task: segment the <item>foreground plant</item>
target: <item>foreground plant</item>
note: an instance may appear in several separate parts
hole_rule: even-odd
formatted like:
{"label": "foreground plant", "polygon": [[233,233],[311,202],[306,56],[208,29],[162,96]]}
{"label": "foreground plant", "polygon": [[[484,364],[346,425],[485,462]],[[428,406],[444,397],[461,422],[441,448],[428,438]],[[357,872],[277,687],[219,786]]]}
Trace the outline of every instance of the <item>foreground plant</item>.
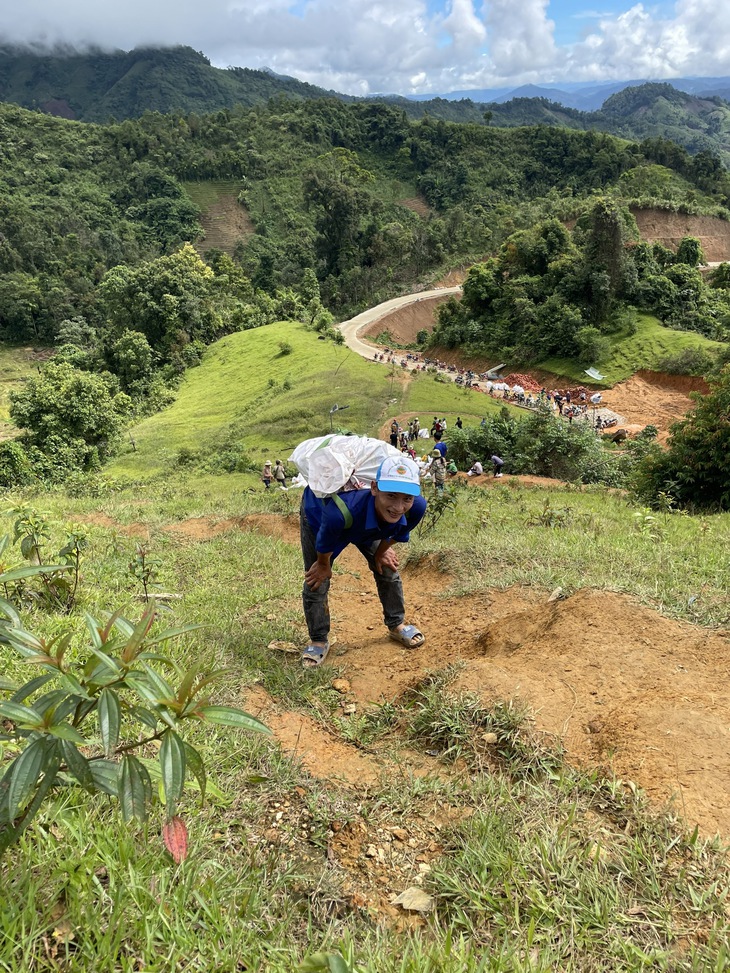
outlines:
{"label": "foreground plant", "polygon": [[153,778],[162,784],[166,816],[163,832],[167,848],[178,862],[186,856],[187,828],[176,812],[188,772],[196,779],[203,800],[206,788],[206,770],[200,753],[180,736],[183,724],[210,723],[269,733],[268,728],[247,713],[233,707],[212,705],[204,691],[224,670],[205,675],[195,668],[184,672],[158,649],[170,640],[199,628],[193,624],[152,634],[157,606],[151,603],[136,624],[115,613],[103,623],[86,614],[89,639],[85,653],[73,651],[75,662],[66,662],[72,634],[67,633],[45,640],[24,630],[12,606],[0,598],[0,609],[8,620],[3,624],[4,649],[10,646],[41,673],[18,687],[0,678],[0,762],[5,749],[12,758],[0,781],[0,856],[17,841],[55,789],[77,785],[90,792],[107,794],[118,800],[124,821],[147,818],[153,799]]}

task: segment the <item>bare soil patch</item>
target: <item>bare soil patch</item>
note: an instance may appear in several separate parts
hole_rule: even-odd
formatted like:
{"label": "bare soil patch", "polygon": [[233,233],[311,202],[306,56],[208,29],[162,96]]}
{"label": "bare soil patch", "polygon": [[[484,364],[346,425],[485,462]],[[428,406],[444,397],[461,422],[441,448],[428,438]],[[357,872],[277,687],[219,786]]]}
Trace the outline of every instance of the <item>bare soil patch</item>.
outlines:
{"label": "bare soil patch", "polygon": [[[336,639],[329,657],[351,684],[351,696],[360,707],[396,699],[430,672],[456,662],[464,666],[455,688],[480,694],[486,701],[517,698],[534,710],[536,728],[562,741],[573,763],[608,767],[620,777],[636,781],[658,805],[669,802],[690,828],[697,824],[706,833],[730,834],[730,810],[726,798],[730,780],[730,631],[711,631],[666,617],[622,594],[584,589],[564,600],[548,601],[548,593],[527,588],[496,589],[459,599],[448,594],[452,578],[435,562],[406,566],[403,572],[408,618],[423,628],[427,645],[414,652],[400,647],[386,636],[377,595],[366,564],[357,551],[348,548],[338,560],[340,571],[333,579],[330,607]],[[330,745],[328,734],[307,732],[307,748],[314,748],[313,767],[325,768]],[[365,771],[356,762],[350,779]]]}
{"label": "bare soil patch", "polygon": [[398,199],[397,204],[414,212],[425,219],[430,216],[432,211],[423,197],[417,196],[405,199],[399,200]]}
{"label": "bare soil patch", "polygon": [[707,262],[721,262],[730,258],[730,223],[714,217],[676,213],[652,209],[639,209],[631,207],[631,211],[636,220],[642,240],[657,242],[675,251],[683,237],[690,236],[699,239]]}
{"label": "bare soil patch", "polygon": [[235,193],[222,193],[214,204],[201,214],[200,221],[206,236],[195,244],[197,250],[201,253],[211,249],[219,249],[229,254],[233,253],[239,241],[254,234],[255,228],[247,211],[238,201]]}
{"label": "bare soil patch", "polygon": [[366,328],[360,333],[360,337],[374,339],[380,334],[386,331],[390,333],[395,343],[402,345],[415,343],[418,332],[424,329],[432,331],[435,325],[437,307],[445,301],[449,299],[449,295],[430,298],[425,298],[407,305],[378,320]]}

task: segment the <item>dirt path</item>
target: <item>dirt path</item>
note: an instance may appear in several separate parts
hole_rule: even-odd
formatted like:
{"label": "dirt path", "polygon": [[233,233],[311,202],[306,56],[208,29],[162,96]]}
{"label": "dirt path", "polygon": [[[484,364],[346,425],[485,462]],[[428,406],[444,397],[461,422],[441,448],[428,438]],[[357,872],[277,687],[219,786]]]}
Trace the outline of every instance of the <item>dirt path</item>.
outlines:
{"label": "dirt path", "polygon": [[[610,767],[619,777],[636,781],[658,805],[669,801],[689,827],[699,824],[703,832],[730,835],[730,806],[726,800],[730,780],[730,632],[714,632],[669,619],[621,594],[585,589],[564,600],[549,601],[547,592],[524,588],[493,590],[459,599],[448,592],[453,579],[428,563],[403,570],[409,617],[423,628],[428,642],[422,651],[406,651],[384,637],[378,600],[361,556],[348,549],[338,561],[343,572],[335,576],[331,601],[333,631],[337,639],[331,661],[349,679],[359,709],[398,697],[430,671],[452,664],[464,666],[454,688],[480,694],[486,701],[517,698],[533,708],[537,728],[563,741],[572,762]],[[269,703],[271,724],[285,748],[292,749],[292,721],[303,727],[309,763],[318,777],[340,777],[355,782],[388,769],[382,754],[365,765],[354,747],[333,746],[323,733],[307,732],[306,721]],[[241,527],[273,534],[296,545],[298,528],[296,522],[271,515],[243,521]]]}

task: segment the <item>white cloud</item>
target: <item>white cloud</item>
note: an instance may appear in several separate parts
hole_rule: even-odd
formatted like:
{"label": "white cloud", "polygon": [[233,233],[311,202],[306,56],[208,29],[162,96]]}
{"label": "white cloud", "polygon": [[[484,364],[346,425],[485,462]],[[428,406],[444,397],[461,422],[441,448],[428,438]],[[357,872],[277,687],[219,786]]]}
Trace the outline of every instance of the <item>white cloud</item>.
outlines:
{"label": "white cloud", "polygon": [[513,0],[493,0],[484,5],[486,21],[489,28],[489,51],[493,67],[496,73],[505,77],[531,75],[543,68],[552,68],[556,60],[556,50],[554,42],[554,22],[546,18],[548,0],[523,0],[519,4]]}
{"label": "white cloud", "polygon": [[549,1],[545,0],[469,0],[443,0],[439,10],[428,0],[206,0],[130,0],[113,4],[95,0],[25,0],[0,6],[0,38],[12,41],[59,41],[79,46],[86,44],[128,50],[139,45],[186,44],[206,53],[214,64],[270,68],[328,88],[361,94],[372,92],[433,92],[531,82],[557,83],[561,80],[652,78],[730,73],[730,5],[716,0],[678,0],[672,8],[628,2],[620,15],[602,14],[595,9],[568,13],[565,17],[589,16],[594,20],[585,38],[569,46],[557,46]]}

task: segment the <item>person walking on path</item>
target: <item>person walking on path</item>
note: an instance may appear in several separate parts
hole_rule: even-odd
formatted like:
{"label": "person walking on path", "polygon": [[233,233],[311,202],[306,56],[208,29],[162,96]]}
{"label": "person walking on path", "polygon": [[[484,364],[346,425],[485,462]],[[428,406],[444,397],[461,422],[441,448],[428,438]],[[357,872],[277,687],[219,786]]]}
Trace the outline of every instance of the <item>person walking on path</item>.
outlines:
{"label": "person walking on path", "polygon": [[390,442],[392,446],[398,448],[399,444],[399,438],[400,428],[398,422],[394,417],[391,422],[390,431]]}
{"label": "person walking on path", "polygon": [[271,461],[266,461],[262,473],[262,480],[264,483],[266,491],[270,489],[272,478],[272,466]]}
{"label": "person walking on path", "polygon": [[460,431],[463,427],[463,425],[461,417],[460,416],[456,418],[455,424],[456,428],[460,429]]}
{"label": "person walking on path", "polygon": [[443,455],[438,449],[434,448],[432,455],[432,461],[430,466],[430,470],[435,492],[443,493],[446,479],[447,467],[445,459]]}
{"label": "person walking on path", "polygon": [[491,461],[493,465],[494,477],[503,477],[502,468],[505,462],[502,458],[495,454],[491,456]]}
{"label": "person walking on path", "polygon": [[281,460],[277,458],[273,473],[274,479],[281,490],[286,490],[286,472],[283,464]]}
{"label": "person walking on path", "polygon": [[408,456],[385,458],[369,489],[354,490],[320,500],[307,486],[303,494],[300,513],[300,533],[304,567],[303,608],[310,640],[300,656],[304,668],[316,667],[324,662],[329,652],[330,616],[328,598],[333,561],[349,545],[354,545],[365,558],[374,577],[389,637],[410,649],[420,648],[426,640],[417,626],[405,623],[405,602],[394,543],[408,542],[411,530],[423,519],[427,504],[421,493],[419,468]]}

